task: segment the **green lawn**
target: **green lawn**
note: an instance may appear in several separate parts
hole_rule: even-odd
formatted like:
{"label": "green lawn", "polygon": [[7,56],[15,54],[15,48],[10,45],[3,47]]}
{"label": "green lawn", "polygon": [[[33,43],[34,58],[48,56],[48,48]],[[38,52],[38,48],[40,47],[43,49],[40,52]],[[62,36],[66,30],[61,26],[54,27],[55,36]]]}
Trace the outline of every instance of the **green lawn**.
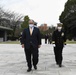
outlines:
{"label": "green lawn", "polygon": [[67,41],[67,44],[76,44],[76,41]]}
{"label": "green lawn", "polygon": [[0,42],[0,44],[20,44],[20,42],[18,41],[9,41],[5,42]]}
{"label": "green lawn", "polygon": [[[5,42],[0,42],[0,44],[20,44],[20,42],[18,41],[9,41]],[[76,44],[76,41],[67,41],[67,44]]]}

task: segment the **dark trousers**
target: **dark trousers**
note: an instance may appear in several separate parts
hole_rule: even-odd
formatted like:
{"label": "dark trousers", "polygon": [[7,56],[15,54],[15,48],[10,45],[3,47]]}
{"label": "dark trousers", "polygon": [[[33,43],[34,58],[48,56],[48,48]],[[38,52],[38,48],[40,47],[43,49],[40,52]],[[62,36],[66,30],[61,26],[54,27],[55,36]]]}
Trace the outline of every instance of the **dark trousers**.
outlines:
{"label": "dark trousers", "polygon": [[47,39],[45,39],[45,44],[47,44]]}
{"label": "dark trousers", "polygon": [[[33,47],[32,45],[29,49],[25,49],[25,52],[27,63],[28,68],[32,68],[32,63],[34,67],[35,66],[36,66],[38,62],[38,58],[39,56],[38,51],[38,47],[37,49],[33,48]],[[32,59],[32,60],[31,61],[31,59]]]}
{"label": "dark trousers", "polygon": [[62,64],[63,57],[62,56],[63,46],[58,46],[54,47],[55,60],[57,64]]}
{"label": "dark trousers", "polygon": [[48,41],[48,44],[51,44],[51,39],[49,37]]}

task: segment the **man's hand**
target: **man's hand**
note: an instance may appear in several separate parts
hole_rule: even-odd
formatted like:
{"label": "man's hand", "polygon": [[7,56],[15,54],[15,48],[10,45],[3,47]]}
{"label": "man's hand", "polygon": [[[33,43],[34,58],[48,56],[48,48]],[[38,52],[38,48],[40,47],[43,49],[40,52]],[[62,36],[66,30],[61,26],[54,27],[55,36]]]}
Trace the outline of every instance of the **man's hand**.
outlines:
{"label": "man's hand", "polygon": [[24,48],[24,44],[22,44],[22,48]]}
{"label": "man's hand", "polygon": [[66,45],[66,42],[64,42],[64,45]]}
{"label": "man's hand", "polygon": [[38,48],[42,47],[40,46],[42,45],[38,45]]}
{"label": "man's hand", "polygon": [[52,43],[53,47],[57,46],[54,44],[53,44]]}

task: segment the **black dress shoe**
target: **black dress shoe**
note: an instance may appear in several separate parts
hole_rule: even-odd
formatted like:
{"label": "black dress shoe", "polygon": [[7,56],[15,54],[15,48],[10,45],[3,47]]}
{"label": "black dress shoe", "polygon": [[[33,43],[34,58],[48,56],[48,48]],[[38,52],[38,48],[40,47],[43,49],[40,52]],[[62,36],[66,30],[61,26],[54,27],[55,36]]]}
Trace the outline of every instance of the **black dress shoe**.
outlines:
{"label": "black dress shoe", "polygon": [[57,62],[56,65],[59,65]]}
{"label": "black dress shoe", "polygon": [[37,70],[37,66],[34,66],[34,69]]}
{"label": "black dress shoe", "polygon": [[28,68],[27,72],[29,72],[33,69]]}
{"label": "black dress shoe", "polygon": [[61,63],[60,65],[59,63],[59,67],[62,67]]}

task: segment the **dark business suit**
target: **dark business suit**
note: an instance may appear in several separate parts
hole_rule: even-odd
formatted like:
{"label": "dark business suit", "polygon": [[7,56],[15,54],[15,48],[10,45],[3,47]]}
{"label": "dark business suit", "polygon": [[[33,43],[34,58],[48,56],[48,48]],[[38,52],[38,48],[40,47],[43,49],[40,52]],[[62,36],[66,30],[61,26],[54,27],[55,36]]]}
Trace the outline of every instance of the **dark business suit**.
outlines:
{"label": "dark business suit", "polygon": [[63,59],[62,55],[62,51],[64,46],[64,42],[66,42],[66,38],[65,33],[62,29],[61,31],[55,30],[52,36],[52,42],[53,40],[55,45],[54,49],[55,59],[57,64],[61,65],[62,63],[62,59]]}
{"label": "dark business suit", "polygon": [[45,44],[47,44],[48,35],[46,33],[45,38]]}
{"label": "dark business suit", "polygon": [[22,45],[23,43],[25,47],[24,50],[25,48],[25,53],[28,67],[31,68],[32,68],[31,59],[31,54],[33,58],[32,60],[33,62],[34,67],[35,66],[36,66],[38,62],[38,55],[39,57],[38,50],[38,45],[41,45],[41,37],[40,32],[38,28],[34,27],[32,34],[33,35],[30,35],[30,31],[29,28],[25,29],[24,30],[22,36]]}

